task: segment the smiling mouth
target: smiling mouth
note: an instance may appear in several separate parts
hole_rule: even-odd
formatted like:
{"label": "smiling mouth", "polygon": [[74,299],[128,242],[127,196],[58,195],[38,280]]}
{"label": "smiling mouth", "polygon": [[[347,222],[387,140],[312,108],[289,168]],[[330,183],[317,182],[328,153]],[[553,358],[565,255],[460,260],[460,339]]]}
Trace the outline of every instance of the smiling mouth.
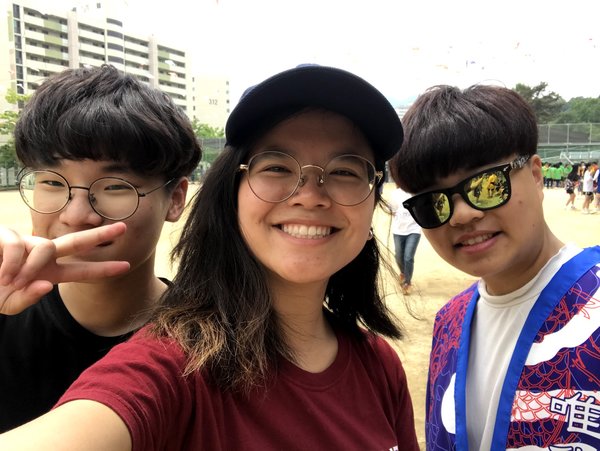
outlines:
{"label": "smiling mouth", "polygon": [[468,239],[455,245],[457,247],[461,247],[472,246],[483,242],[486,241],[499,234],[499,232],[497,233],[491,233],[477,236],[473,238]]}
{"label": "smiling mouth", "polygon": [[291,224],[285,224],[278,226],[283,232],[292,236],[296,238],[313,239],[318,239],[323,238],[329,235],[335,231],[330,227],[326,226],[322,226]]}

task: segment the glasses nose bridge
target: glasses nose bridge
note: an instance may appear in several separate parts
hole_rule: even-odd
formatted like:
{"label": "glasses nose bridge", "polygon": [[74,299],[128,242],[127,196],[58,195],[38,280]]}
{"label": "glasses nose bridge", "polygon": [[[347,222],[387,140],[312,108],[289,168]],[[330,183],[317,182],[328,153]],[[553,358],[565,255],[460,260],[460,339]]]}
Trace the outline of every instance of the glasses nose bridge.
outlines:
{"label": "glasses nose bridge", "polygon": [[88,198],[93,197],[91,194],[91,187],[92,186],[88,187],[73,185],[68,185],[69,195],[69,200],[71,200],[73,195],[72,192],[73,189],[79,189],[88,191]]}
{"label": "glasses nose bridge", "polygon": [[304,186],[306,182],[306,178],[305,169],[317,169],[321,171],[318,173],[317,182],[317,186],[321,186],[325,183],[324,176],[325,170],[323,167],[316,165],[310,164],[308,165],[300,166],[300,171],[299,182],[298,186],[300,187]]}
{"label": "glasses nose bridge", "polygon": [[456,185],[447,189],[443,191],[448,198],[450,203],[453,204],[454,202],[454,196],[457,195],[465,202],[471,206],[471,203],[469,199],[466,187],[472,182],[473,178],[471,177],[462,181]]}

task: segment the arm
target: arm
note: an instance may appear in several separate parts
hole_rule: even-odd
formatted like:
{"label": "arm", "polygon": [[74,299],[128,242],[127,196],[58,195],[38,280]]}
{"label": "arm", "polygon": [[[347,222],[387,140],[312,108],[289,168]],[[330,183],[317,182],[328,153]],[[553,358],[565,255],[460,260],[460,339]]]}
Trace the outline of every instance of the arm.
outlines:
{"label": "arm", "polygon": [[130,451],[132,447],[130,435],[126,425],[116,413],[106,406],[95,401],[77,400],[65,404],[53,410],[39,418],[13,430],[0,435],[0,449],[5,450],[35,451],[43,449],[55,451],[103,451],[107,450],[116,451]]}
{"label": "arm", "polygon": [[122,235],[127,228],[123,222],[65,235],[51,240],[38,237],[24,237],[7,228],[0,228],[0,314],[16,314],[38,301],[45,294],[51,290],[53,285],[58,283],[111,277],[126,272],[129,268],[129,263],[116,261],[100,262],[89,262],[81,261],[76,263],[60,262],[60,258],[81,252]]}

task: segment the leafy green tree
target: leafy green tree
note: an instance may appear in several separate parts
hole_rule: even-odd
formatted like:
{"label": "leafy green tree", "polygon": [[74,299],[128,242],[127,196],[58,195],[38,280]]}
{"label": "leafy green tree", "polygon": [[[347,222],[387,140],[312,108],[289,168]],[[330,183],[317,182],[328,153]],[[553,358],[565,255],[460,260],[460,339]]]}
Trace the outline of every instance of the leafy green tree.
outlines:
{"label": "leafy green tree", "polygon": [[535,112],[538,123],[544,123],[555,122],[565,104],[565,100],[558,94],[553,91],[547,92],[548,83],[541,81],[538,85],[531,87],[527,85],[519,83],[513,89],[525,99],[531,106]]}
{"label": "leafy green tree", "polygon": [[206,163],[211,164],[221,151],[223,149],[225,133],[223,128],[213,127],[207,124],[201,124],[196,118],[192,122],[192,126],[195,133],[201,142],[203,154],[202,161]]}
{"label": "leafy green tree", "polygon": [[213,127],[207,124],[200,123],[196,118],[192,122],[192,126],[195,133],[199,138],[222,138],[226,135],[223,128]]}
{"label": "leafy green tree", "polygon": [[591,98],[577,97],[571,99],[564,105],[563,110],[557,117],[557,123],[600,123],[600,98]]}
{"label": "leafy green tree", "polygon": [[[19,112],[13,111],[5,111],[0,113],[0,135],[8,136],[8,141],[4,144],[0,146],[0,167],[5,167],[5,168],[17,166],[17,161],[16,157],[13,132],[17,121],[19,117]],[[14,105],[21,105],[28,100],[29,96],[17,93],[13,90],[9,89],[5,96],[7,102]]]}

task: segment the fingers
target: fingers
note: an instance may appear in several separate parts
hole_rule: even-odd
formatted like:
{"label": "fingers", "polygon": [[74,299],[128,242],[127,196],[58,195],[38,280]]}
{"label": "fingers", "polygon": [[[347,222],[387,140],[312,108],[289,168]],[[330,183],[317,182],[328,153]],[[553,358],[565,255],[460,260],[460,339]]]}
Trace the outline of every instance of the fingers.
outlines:
{"label": "fingers", "polygon": [[[45,268],[55,264],[56,256],[56,248],[53,242],[44,238],[30,237],[21,238],[25,245],[25,253],[20,263],[20,267],[17,273],[13,277],[11,285],[16,289],[21,289],[28,283],[36,279],[37,275]],[[6,282],[1,285],[7,285]]]}
{"label": "fingers", "polygon": [[4,228],[0,228],[0,255],[1,259],[0,270],[0,285],[5,285],[11,282],[14,277],[20,270],[25,254],[25,245],[23,241],[17,233],[10,229]]}
{"label": "fingers", "polygon": [[126,225],[120,222],[84,231],[72,233],[56,238],[53,241],[56,247],[56,257],[61,257],[76,254],[85,251],[101,244],[109,242],[119,236],[124,234],[126,230]]}
{"label": "fingers", "polygon": [[2,264],[0,268],[0,286],[10,286],[15,290],[21,290],[35,280],[46,281],[54,283],[97,279],[121,274],[129,270],[129,264],[125,262],[110,261],[106,262],[81,262],[76,265],[69,265],[57,262],[58,258],[76,254],[110,242],[117,237],[125,233],[127,226],[123,223],[117,223],[92,229],[66,234],[53,240],[29,236],[23,237],[8,229],[0,229],[0,249],[2,253]]}
{"label": "fingers", "polygon": [[117,276],[127,272],[130,268],[130,264],[125,261],[108,261],[104,262],[90,262],[64,263],[60,265],[57,277],[56,283],[67,282],[72,282],[102,279]]}
{"label": "fingers", "polygon": [[48,281],[37,280],[20,290],[15,290],[11,287],[0,287],[0,314],[12,315],[20,313],[28,307],[36,303],[43,296],[52,290],[53,284]]}

